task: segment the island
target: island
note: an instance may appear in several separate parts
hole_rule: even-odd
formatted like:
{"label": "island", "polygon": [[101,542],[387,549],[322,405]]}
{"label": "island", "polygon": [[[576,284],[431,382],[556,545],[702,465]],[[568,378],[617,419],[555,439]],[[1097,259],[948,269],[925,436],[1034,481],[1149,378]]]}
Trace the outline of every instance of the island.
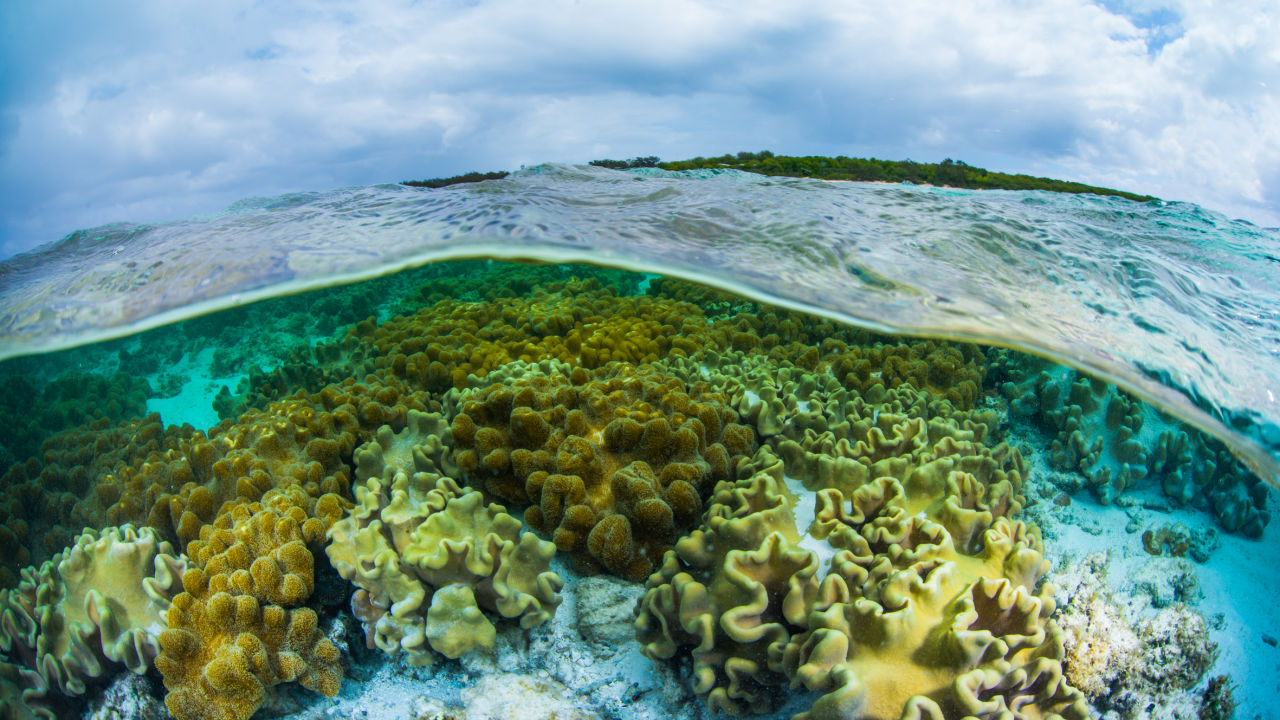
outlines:
{"label": "island", "polygon": [[[1139,202],[1155,201],[1159,198],[1115,189],[1093,186],[1077,182],[993,171],[948,158],[938,163],[885,160],[870,158],[777,155],[766,150],[758,152],[742,152],[709,158],[697,157],[687,160],[664,162],[656,156],[646,156],[623,160],[602,159],[590,161],[590,165],[620,170],[644,168],[656,168],[673,171],[705,169],[731,169],[771,176],[802,177],[830,180],[906,183],[972,189],[1035,190],[1115,196]],[[474,172],[452,177],[424,180],[402,181],[402,185],[434,188],[505,177],[508,173],[499,171],[486,173]]]}

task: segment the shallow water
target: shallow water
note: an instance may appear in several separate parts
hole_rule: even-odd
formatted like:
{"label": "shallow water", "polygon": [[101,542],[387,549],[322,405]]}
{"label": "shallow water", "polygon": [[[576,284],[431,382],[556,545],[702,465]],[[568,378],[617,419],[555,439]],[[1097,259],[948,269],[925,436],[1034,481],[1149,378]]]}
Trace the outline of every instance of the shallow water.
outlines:
{"label": "shallow water", "polygon": [[[45,685],[27,704],[65,714],[107,703],[102,687],[123,668],[109,663],[78,692],[80,670],[38,679],[16,669],[44,667],[34,636],[57,634],[25,616],[20,569],[52,559],[85,527],[148,525],[212,577],[200,527],[239,529],[233,508],[268,496],[323,521],[328,531],[301,537],[315,563],[313,587],[289,599],[258,587],[261,568],[226,573],[229,594],[334,622],[347,678],[336,702],[284,682],[265,696],[265,716],[369,713],[388,692],[398,699],[380,717],[423,716],[431,702],[466,718],[496,712],[485,677],[523,689],[510,705],[595,716],[703,717],[712,707],[779,715],[838,705],[858,717],[895,717],[915,691],[958,718],[963,698],[1027,703],[1071,718],[1079,700],[1107,717],[1191,717],[1203,712],[1229,677],[1243,717],[1266,717],[1280,671],[1277,621],[1269,610],[1276,409],[1269,397],[1276,373],[1275,232],[1229,222],[1189,205],[1141,205],[1117,199],[767,179],[735,173],[677,176],[546,166],[494,183],[427,192],[387,186],[242,203],[221,216],[157,226],[98,228],[0,266],[5,428],[5,562],[4,693]],[[380,585],[333,547],[372,542],[370,513],[390,523],[379,469],[440,473],[478,491],[561,549],[542,570],[557,573],[563,602],[550,618],[502,609],[489,582],[422,571],[424,627],[452,627],[425,609],[462,600],[439,589],[467,584],[497,642],[422,670],[394,664],[420,652],[383,621],[362,650]],[[659,599],[683,568],[721,599],[707,617],[741,617],[748,602],[724,600],[727,567],[756,553],[764,639],[715,634],[709,651],[690,633],[656,629],[685,612]],[[867,671],[869,641],[835,621],[855,597],[876,604],[908,630],[874,661],[900,674]],[[742,515],[777,532],[789,554],[769,561],[762,536],[735,537],[744,555],[706,561],[686,538],[731,531],[717,519]],[[941,644],[987,643],[985,659],[914,664],[907,658],[941,652],[917,633],[965,615],[962,600],[988,585],[998,595],[975,599],[977,618]],[[437,263],[342,287],[247,303],[449,255],[588,259],[640,271],[475,261]],[[162,658],[128,702],[154,710],[180,672]],[[208,638],[185,603],[210,604],[216,581],[190,580],[178,629]],[[1128,392],[997,344],[1054,356],[1123,382]],[[826,676],[817,640],[854,639],[837,675]],[[990,603],[1044,637],[1018,641],[983,612]],[[814,583],[788,603],[769,575],[786,569]],[[991,570],[1003,537],[1051,565],[1022,560]],[[596,525],[546,519],[575,503],[591,507]],[[871,579],[839,563],[839,551],[864,552]],[[436,540],[468,534],[423,510]],[[642,439],[692,422],[697,441]],[[860,329],[763,303],[766,299],[860,324]],[[986,343],[982,346],[876,334],[887,330]],[[849,505],[838,522],[819,507],[833,493]],[[748,298],[679,282],[676,275],[748,292]],[[941,689],[959,677],[984,689],[953,695]],[[134,335],[134,330],[217,308],[221,311]],[[292,575],[277,548],[249,545]],[[143,658],[159,652],[155,640],[139,640]],[[493,382],[527,393],[503,398]],[[51,355],[30,352],[89,342]]]}
{"label": "shallow water", "polygon": [[973,340],[1035,352],[1114,381],[1221,438],[1274,484],[1280,476],[1280,283],[1276,282],[1280,233],[1223,217],[1188,203],[1136,203],[1116,198],[1035,192],[979,191],[765,177],[736,172],[620,172],[591,167],[543,165],[497,181],[432,190],[386,185],[242,201],[218,216],[150,226],[120,224],[74,233],[49,249],[0,264],[0,357],[101,339],[255,299],[372,275],[440,259],[484,256],[591,262],[675,275],[881,331]]}

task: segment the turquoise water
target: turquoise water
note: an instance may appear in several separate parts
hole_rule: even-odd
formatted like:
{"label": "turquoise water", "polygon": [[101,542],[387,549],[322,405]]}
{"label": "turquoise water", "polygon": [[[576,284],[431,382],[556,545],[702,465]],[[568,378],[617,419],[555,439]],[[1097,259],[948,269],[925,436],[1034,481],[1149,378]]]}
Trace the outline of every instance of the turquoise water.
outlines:
{"label": "turquoise water", "polygon": [[[940,717],[998,717],[1003,703],[1047,716],[1222,717],[1227,687],[1244,717],[1266,717],[1280,669],[1276,620],[1267,608],[1280,435],[1279,234],[1180,203],[1138,203],[1113,198],[767,178],[734,172],[670,173],[543,165],[499,181],[434,190],[380,186],[243,201],[220,215],[151,226],[118,225],[84,231],[0,266],[0,383],[4,382],[6,535],[3,707],[74,714],[107,703],[106,686],[142,711],[184,713],[176,670],[157,630],[180,604],[187,615],[173,627],[200,634],[185,602],[212,603],[210,585],[172,580],[158,595],[153,633],[136,636],[138,682],[92,639],[69,655],[46,609],[102,580],[57,583],[51,568],[83,527],[149,526],[175,559],[214,575],[190,543],[231,504],[264,498],[264,487],[304,489],[306,516],[327,517],[321,534],[301,536],[315,575],[302,600],[236,585],[229,593],[327,622],[347,679],[332,701],[323,674],[269,691],[260,703],[267,718],[365,711],[382,718],[427,716],[514,712],[483,704],[487,679],[525,688],[525,706],[592,717],[702,716],[713,710],[784,717],[890,717],[934,702]],[[917,662],[890,683],[860,664],[858,631],[839,677],[819,673],[818,638],[842,638],[829,599],[765,610],[770,642],[718,636],[710,649],[665,628],[661,592],[699,564],[687,538],[730,532],[712,519],[733,511],[733,493],[760,493],[790,510],[783,521],[743,499],[798,557],[812,558],[814,583],[840,574],[838,554],[861,542],[821,529],[819,499],[901,491],[901,515],[850,526],[875,549],[890,525],[904,532],[879,553],[902,565],[847,599],[905,613],[889,588],[916,575],[948,589],[906,603],[931,622],[963,615],[956,604],[987,581],[1007,583],[1055,629],[1036,642],[996,638],[1009,655],[967,666]],[[555,617],[503,611],[489,582],[423,576],[432,608],[472,594],[498,643],[422,669],[402,663],[417,656],[378,604],[380,584],[336,548],[389,517],[374,486],[382,468],[448,477],[484,503],[501,503],[554,556],[541,570],[558,576],[523,594]],[[647,462],[676,526],[650,539],[639,501],[591,500],[603,541],[573,539],[540,480],[510,484],[492,467],[542,467],[515,452],[567,441],[557,432],[597,444],[610,497]],[[629,446],[608,418],[654,419],[676,426],[698,417],[698,459]],[[1002,541],[1001,518],[1038,527],[1023,547],[1048,561],[1047,569],[973,571]],[[442,530],[437,508],[418,519],[439,545],[466,532]],[[952,471],[977,477],[978,496],[938,480]],[[529,412],[565,428],[529,441]],[[95,657],[101,671],[64,670],[69,657]],[[563,419],[580,396],[590,432]],[[637,550],[610,552],[624,522]],[[714,590],[731,560],[697,577]],[[552,476],[591,476],[557,458]],[[689,491],[669,488],[703,462]],[[594,638],[622,654],[579,649]],[[693,509],[681,510],[681,492],[699,495]],[[513,401],[493,387],[529,388]],[[915,656],[907,644],[883,666]],[[458,640],[432,637],[436,652]]]}

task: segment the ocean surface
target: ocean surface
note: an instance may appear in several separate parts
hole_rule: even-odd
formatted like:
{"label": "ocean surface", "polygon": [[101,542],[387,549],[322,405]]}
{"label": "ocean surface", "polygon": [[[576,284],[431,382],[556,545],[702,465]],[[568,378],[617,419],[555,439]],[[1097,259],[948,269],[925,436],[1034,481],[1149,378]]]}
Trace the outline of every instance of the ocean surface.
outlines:
{"label": "ocean surface", "polygon": [[678,173],[543,164],[496,181],[431,190],[387,185],[245,200],[216,215],[153,225],[121,224],[86,230],[0,264],[0,717],[703,718],[715,713],[774,718],[1271,718],[1280,689],[1280,622],[1272,608],[1280,550],[1272,522],[1280,460],[1280,234],[1185,204],[1074,195],[771,178],[731,171]]}

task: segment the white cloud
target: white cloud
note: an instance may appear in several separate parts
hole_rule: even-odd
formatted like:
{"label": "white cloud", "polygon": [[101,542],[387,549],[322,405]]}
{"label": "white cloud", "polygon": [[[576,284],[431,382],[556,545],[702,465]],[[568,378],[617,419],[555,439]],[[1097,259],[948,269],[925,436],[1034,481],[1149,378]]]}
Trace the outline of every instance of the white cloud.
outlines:
{"label": "white cloud", "polygon": [[239,197],[511,167],[529,163],[654,154],[670,159],[748,149],[938,160],[948,156],[1002,170],[1061,175],[1204,204],[1266,224],[1280,225],[1280,99],[1280,35],[1276,13],[1265,0],[1231,4],[1108,0],[1104,6],[1082,0],[871,3],[699,2],[674,0],[421,2],[379,0],[344,9],[325,3],[216,3],[192,6],[144,0],[110,11],[66,3],[5,3],[0,22],[17,30],[0,51],[7,72],[0,120],[0,256],[55,239],[73,229],[119,220],[157,221],[221,208]]}

